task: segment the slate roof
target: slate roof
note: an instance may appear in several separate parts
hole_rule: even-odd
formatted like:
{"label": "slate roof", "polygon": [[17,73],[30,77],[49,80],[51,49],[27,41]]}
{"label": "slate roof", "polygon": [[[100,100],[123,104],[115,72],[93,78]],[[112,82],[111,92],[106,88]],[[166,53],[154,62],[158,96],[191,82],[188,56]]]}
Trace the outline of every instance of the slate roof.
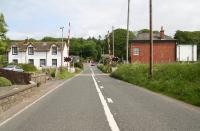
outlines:
{"label": "slate roof", "polygon": [[[150,38],[149,37],[149,33],[142,33],[138,34],[136,38],[133,40],[149,40]],[[160,38],[160,33],[154,33],[153,35],[153,39],[156,40],[161,40],[161,37]],[[164,34],[164,39],[162,39],[163,40],[176,40],[171,37],[166,35],[165,35]]]}
{"label": "slate roof", "polygon": [[[41,52],[45,51],[45,52],[50,50],[52,46],[52,45],[56,45],[59,51],[61,50],[62,42],[26,42],[22,41],[24,42],[15,42],[11,43],[11,47],[13,46],[17,46],[19,51],[21,52],[25,52],[26,51],[28,46],[31,45],[34,47],[34,51]],[[10,47],[8,51],[10,51],[11,48]],[[64,42],[63,44],[65,44]]]}

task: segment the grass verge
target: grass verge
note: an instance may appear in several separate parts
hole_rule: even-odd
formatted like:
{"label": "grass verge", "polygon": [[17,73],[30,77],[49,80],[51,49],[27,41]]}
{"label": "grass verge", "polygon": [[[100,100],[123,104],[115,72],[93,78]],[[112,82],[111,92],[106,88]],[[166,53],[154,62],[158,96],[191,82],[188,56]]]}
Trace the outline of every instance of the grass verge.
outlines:
{"label": "grass verge", "polygon": [[123,80],[130,83],[143,87],[156,92],[175,98],[194,105],[199,106],[200,106],[200,63],[190,64],[181,64],[177,63],[177,64],[155,65],[154,68],[154,77],[151,79],[149,79],[148,72],[148,65],[134,64],[120,65],[116,71],[112,73],[111,74],[112,77]]}
{"label": "grass verge", "polygon": [[81,69],[77,68],[76,68],[74,73],[71,73],[66,70],[68,69],[63,69],[58,75],[57,77],[60,79],[65,80],[70,78],[81,72]]}

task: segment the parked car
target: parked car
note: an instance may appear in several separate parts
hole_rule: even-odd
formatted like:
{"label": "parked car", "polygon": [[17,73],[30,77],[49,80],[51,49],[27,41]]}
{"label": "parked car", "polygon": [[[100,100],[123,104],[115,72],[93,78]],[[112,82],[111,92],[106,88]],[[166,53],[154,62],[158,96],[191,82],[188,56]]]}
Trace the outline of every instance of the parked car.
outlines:
{"label": "parked car", "polygon": [[24,70],[18,66],[16,65],[9,65],[7,66],[2,69],[7,70],[8,70],[20,72],[24,72]]}

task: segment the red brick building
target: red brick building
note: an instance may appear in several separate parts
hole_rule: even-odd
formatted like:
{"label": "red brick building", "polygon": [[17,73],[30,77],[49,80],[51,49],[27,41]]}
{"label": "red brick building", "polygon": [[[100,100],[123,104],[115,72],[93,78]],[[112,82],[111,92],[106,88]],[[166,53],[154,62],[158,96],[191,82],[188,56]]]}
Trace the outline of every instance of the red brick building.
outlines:
{"label": "red brick building", "polygon": [[[154,42],[153,49],[154,54],[153,55],[153,60],[155,64],[168,63],[172,63],[176,61],[176,40],[164,34],[164,31],[162,27],[160,33],[154,33],[153,38]],[[135,63],[135,62],[147,64],[150,62],[150,48],[149,33],[140,33],[135,39],[130,41],[131,43],[131,52],[130,50],[131,56],[131,63]]]}

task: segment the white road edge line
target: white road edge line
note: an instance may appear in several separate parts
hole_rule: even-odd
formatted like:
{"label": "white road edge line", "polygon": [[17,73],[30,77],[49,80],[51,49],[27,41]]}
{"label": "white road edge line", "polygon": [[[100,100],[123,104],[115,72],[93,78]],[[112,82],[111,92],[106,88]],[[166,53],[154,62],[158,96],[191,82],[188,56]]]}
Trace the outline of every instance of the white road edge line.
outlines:
{"label": "white road edge line", "polygon": [[8,122],[16,117],[29,108],[33,105],[35,104],[48,95],[63,85],[71,80],[79,75],[79,74],[67,80],[60,84],[56,87],[52,89],[46,93],[42,96],[37,99],[32,103],[31,103],[22,109],[18,112],[7,119],[1,123],[0,122],[0,127],[7,123]]}
{"label": "white road edge line", "polygon": [[100,89],[99,88],[99,87],[94,77],[94,73],[92,69],[90,67],[90,69],[92,73],[91,75],[93,79],[95,86],[101,101],[102,105],[104,109],[105,114],[108,122],[111,129],[111,131],[120,131],[120,130],[111,112],[105,99]]}
{"label": "white road edge line", "polygon": [[112,99],[111,98],[107,98],[108,103],[114,103]]}

